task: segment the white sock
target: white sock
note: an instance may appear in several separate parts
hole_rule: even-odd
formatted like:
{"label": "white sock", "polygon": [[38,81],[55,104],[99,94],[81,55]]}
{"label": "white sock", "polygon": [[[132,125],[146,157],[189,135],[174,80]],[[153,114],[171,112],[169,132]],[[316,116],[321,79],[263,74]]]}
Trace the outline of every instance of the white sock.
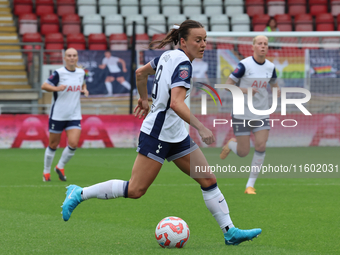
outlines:
{"label": "white sock", "polygon": [[50,173],[51,167],[55,154],[56,150],[55,150],[52,149],[48,146],[45,151],[44,160],[44,174]]}
{"label": "white sock", "polygon": [[69,146],[67,146],[63,151],[60,159],[57,165],[58,168],[60,169],[64,169],[65,164],[72,158],[75,153],[76,148],[72,148]]}
{"label": "white sock", "polygon": [[246,189],[248,187],[254,187],[255,183],[261,169],[262,165],[264,161],[265,156],[265,152],[266,151],[262,152],[255,151],[254,154],[251,165],[251,170],[250,175],[248,181],[246,185]]}
{"label": "white sock", "polygon": [[224,233],[226,233],[227,232],[226,227],[232,228],[234,226],[230,217],[229,213],[229,209],[225,199],[223,195],[217,186],[217,184],[215,184],[210,187],[206,189],[202,188],[203,197],[206,205],[209,210],[214,217],[217,222]]}
{"label": "white sock", "polygon": [[105,82],[106,87],[108,94],[108,95],[112,95],[112,86],[111,82]]}
{"label": "white sock", "polygon": [[237,156],[237,142],[231,141],[230,141],[228,145],[229,149],[231,149]]}
{"label": "white sock", "polygon": [[104,182],[93,185],[92,186],[83,188],[82,195],[82,199],[84,200],[92,198],[105,199],[109,199],[113,198],[124,197],[128,183],[127,181],[117,180],[112,180]]}
{"label": "white sock", "polygon": [[128,81],[124,81],[124,82],[120,84],[123,85],[126,89],[130,90],[131,88],[131,86],[129,82]]}

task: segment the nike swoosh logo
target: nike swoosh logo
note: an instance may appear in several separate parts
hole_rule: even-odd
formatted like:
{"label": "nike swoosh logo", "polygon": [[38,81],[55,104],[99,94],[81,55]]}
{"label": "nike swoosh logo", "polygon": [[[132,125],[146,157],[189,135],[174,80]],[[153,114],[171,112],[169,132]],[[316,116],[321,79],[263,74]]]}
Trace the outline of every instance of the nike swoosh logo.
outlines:
{"label": "nike swoosh logo", "polygon": [[219,201],[219,203],[221,203],[226,199],[221,199],[223,200]]}
{"label": "nike swoosh logo", "polygon": [[73,191],[76,189],[74,188],[71,192],[68,197],[70,199],[72,199],[71,194],[72,196]]}

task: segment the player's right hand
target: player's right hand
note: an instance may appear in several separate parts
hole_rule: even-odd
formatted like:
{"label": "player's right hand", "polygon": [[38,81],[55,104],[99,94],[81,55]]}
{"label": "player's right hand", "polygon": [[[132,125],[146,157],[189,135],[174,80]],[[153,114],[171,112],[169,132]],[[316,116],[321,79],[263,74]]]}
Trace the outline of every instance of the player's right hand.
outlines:
{"label": "player's right hand", "polygon": [[67,86],[65,85],[60,85],[56,88],[58,88],[58,91],[64,91],[65,90]]}
{"label": "player's right hand", "polygon": [[203,130],[198,130],[199,134],[201,137],[202,141],[208,145],[209,145],[215,142],[215,138],[213,134],[208,128],[204,127],[204,128],[201,129]]}
{"label": "player's right hand", "polygon": [[139,116],[139,119],[143,118],[144,120],[147,115],[149,111],[149,105],[148,100],[142,100],[140,97],[138,100],[138,103],[134,110],[134,113],[135,117]]}

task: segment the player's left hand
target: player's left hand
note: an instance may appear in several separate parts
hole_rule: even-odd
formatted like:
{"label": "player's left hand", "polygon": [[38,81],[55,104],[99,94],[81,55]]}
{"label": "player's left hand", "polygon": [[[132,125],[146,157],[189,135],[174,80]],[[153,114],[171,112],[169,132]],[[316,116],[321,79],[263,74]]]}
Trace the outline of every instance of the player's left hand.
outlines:
{"label": "player's left hand", "polygon": [[89,90],[88,92],[87,88],[85,88],[81,90],[81,93],[84,93],[85,97],[88,97],[89,95]]}
{"label": "player's left hand", "polygon": [[204,127],[202,129],[198,130],[199,134],[201,137],[202,141],[208,145],[209,145],[215,142],[215,138],[212,132],[208,128]]}
{"label": "player's left hand", "polygon": [[149,111],[149,107],[148,100],[142,100],[140,97],[138,100],[138,103],[134,110],[134,113],[135,117],[139,116],[139,119],[143,118],[144,120],[147,115]]}
{"label": "player's left hand", "polygon": [[126,67],[124,68],[123,66],[123,72],[126,73],[127,71]]}

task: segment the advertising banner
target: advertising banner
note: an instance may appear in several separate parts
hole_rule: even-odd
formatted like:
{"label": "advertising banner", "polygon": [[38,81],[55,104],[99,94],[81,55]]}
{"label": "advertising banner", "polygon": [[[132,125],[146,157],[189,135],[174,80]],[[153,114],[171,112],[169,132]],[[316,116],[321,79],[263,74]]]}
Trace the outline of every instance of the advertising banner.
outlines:
{"label": "advertising banner", "polygon": [[96,51],[84,50],[82,51],[78,51],[79,59],[78,63],[85,69],[87,87],[91,96],[118,96],[123,94],[127,95],[129,92],[131,87],[130,82],[131,58],[131,51]]}
{"label": "advertising banner", "polygon": [[[276,119],[271,124],[271,128],[269,138],[267,144],[268,147],[315,146],[340,146],[340,114],[314,114],[311,116],[292,114],[285,116],[278,114],[272,114],[269,119]],[[83,115],[81,137],[78,146],[82,148],[129,147],[136,147],[138,143],[139,130],[142,122],[142,120],[136,118],[132,115]],[[48,115],[0,115],[0,148],[43,148],[48,146]],[[222,147],[230,138],[234,136],[230,120],[230,114],[210,114],[208,115],[197,115],[197,118],[215,134],[216,142],[210,147]],[[195,129],[190,128],[190,135],[196,141],[198,145],[204,147],[205,145],[201,140]],[[63,132],[60,147],[65,147],[67,144],[67,140],[65,132]],[[214,119],[219,119],[220,121],[213,128],[213,123]],[[253,143],[254,139],[252,134],[251,140]],[[292,118],[294,121],[287,120]]]}
{"label": "advertising banner", "polygon": [[[132,115],[83,115],[83,118],[81,122],[82,130],[78,147],[83,148],[128,147],[136,147],[138,142],[139,131],[142,121]],[[44,148],[48,146],[48,140],[49,136],[48,129],[48,115],[0,115],[0,148]],[[62,134],[60,146],[62,148],[67,146],[67,139],[65,131]]]}

